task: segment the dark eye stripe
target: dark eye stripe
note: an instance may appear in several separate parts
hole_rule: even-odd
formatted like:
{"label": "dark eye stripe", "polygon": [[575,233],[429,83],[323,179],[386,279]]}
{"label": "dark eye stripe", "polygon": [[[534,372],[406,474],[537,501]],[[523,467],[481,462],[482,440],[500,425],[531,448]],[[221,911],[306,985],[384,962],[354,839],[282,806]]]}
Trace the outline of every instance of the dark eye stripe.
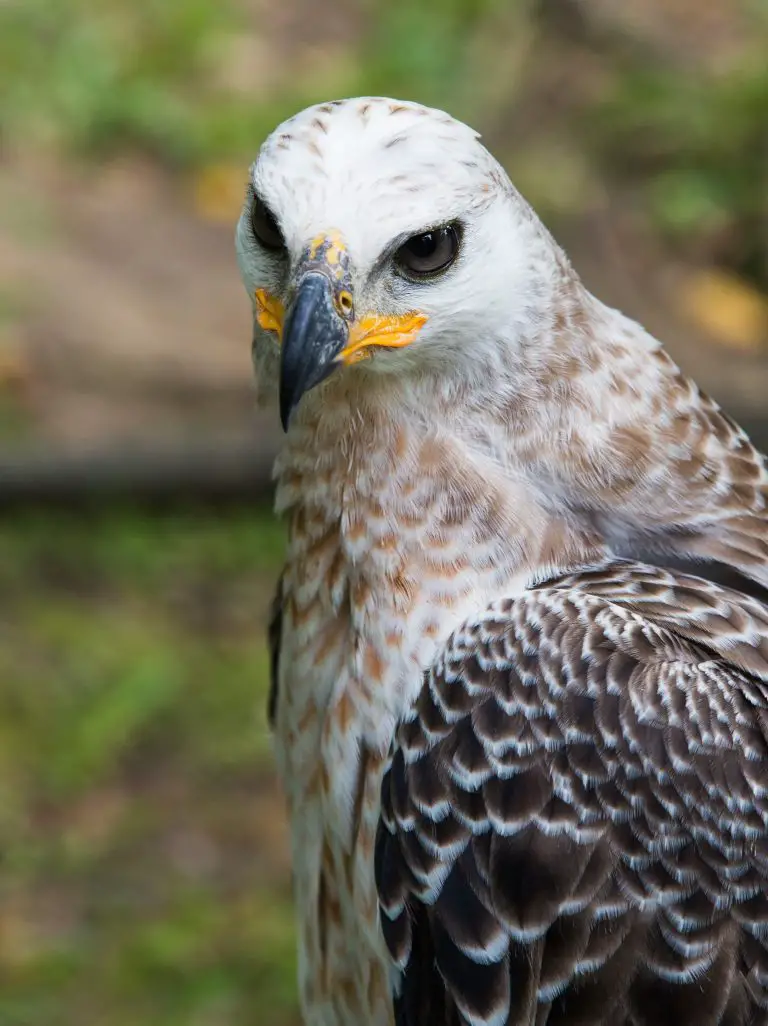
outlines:
{"label": "dark eye stripe", "polygon": [[395,253],[394,259],[399,268],[409,277],[428,277],[444,270],[452,264],[458,252],[459,242],[458,232],[454,225],[445,225],[411,237]]}
{"label": "dark eye stripe", "polygon": [[265,248],[272,251],[284,250],[285,246],[284,238],[275,217],[266,205],[259,197],[255,195],[251,210],[250,222],[253,232],[258,242]]}

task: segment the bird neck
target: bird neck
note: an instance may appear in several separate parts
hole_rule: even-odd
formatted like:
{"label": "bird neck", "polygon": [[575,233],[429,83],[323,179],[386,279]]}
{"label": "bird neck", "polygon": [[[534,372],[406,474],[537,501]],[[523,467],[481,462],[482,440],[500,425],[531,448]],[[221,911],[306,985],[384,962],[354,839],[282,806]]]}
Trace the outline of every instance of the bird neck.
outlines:
{"label": "bird neck", "polygon": [[[596,556],[592,533],[546,509],[527,480],[511,474],[499,457],[500,438],[486,418],[459,419],[439,401],[432,402],[428,420],[423,410],[394,405],[391,387],[377,403],[370,389],[364,399],[339,388],[292,425],[277,464],[277,507],[288,519],[288,554],[285,580],[294,628],[292,638],[313,677],[314,700],[324,707],[333,707],[345,693],[351,694],[363,735],[375,746],[388,746],[393,722],[405,712],[437,647],[459,623],[499,593],[520,587],[533,576]],[[326,694],[319,691],[317,667],[332,650],[337,660],[323,677]]]}
{"label": "bird neck", "polygon": [[[768,585],[768,482],[763,460],[740,431],[682,373],[644,329],[575,287],[569,301],[534,339],[542,362],[536,374],[513,373],[516,356],[511,352],[509,377],[489,382],[479,394],[458,382],[424,376],[408,380],[351,369],[309,395],[292,424],[277,464],[277,508],[289,517],[287,594],[294,616],[293,640],[306,657],[306,672],[313,675],[329,651],[336,661],[315,687],[313,698],[324,710],[351,693],[363,735],[375,745],[388,745],[392,723],[404,712],[438,647],[466,616],[475,614],[486,601],[553,572],[607,556],[646,557],[654,552],[724,562]],[[363,701],[354,697],[360,687],[368,693]]]}
{"label": "bird neck", "polygon": [[492,417],[505,428],[503,447],[514,473],[531,482],[536,498],[550,514],[570,517],[591,533],[613,554],[633,558],[671,556],[731,566],[762,585],[768,585],[768,476],[764,459],[740,428],[684,374],[653,337],[619,312],[608,308],[580,287],[569,294],[571,303],[555,312],[532,343],[547,370],[518,377],[513,393],[502,398]]}

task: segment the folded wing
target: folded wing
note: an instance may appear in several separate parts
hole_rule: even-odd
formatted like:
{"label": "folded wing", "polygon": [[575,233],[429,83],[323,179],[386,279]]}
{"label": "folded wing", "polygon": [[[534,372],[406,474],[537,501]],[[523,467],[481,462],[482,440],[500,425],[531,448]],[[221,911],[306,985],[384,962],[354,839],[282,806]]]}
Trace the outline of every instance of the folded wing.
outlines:
{"label": "folded wing", "polygon": [[382,815],[375,847],[382,930],[395,964],[395,1004],[398,1026],[426,1023],[482,1026],[624,1026],[757,1026],[768,1021],[768,612],[759,602],[696,578],[624,561],[544,582],[517,598],[498,602],[453,635],[425,679],[420,698],[399,730],[382,789]]}

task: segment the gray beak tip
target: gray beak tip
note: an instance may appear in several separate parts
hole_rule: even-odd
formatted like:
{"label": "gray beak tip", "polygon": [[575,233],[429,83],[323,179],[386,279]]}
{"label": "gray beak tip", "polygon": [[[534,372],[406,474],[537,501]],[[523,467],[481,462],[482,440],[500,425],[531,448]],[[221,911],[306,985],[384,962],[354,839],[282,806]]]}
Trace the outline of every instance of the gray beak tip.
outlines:
{"label": "gray beak tip", "polygon": [[280,387],[279,392],[280,417],[284,431],[288,430],[291,415],[305,393],[329,376],[339,366],[335,358],[348,340],[348,325],[335,309],[332,282],[327,275],[311,271],[301,281],[291,308],[286,319],[281,347]]}

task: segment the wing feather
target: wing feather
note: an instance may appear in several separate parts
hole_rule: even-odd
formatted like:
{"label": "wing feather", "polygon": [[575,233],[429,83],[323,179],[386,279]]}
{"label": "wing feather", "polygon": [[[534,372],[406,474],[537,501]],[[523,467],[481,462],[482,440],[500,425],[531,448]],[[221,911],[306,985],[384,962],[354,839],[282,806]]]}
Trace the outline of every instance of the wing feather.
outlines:
{"label": "wing feather", "polygon": [[267,628],[267,639],[270,671],[269,680],[268,708],[267,713],[269,726],[274,727],[276,714],[279,689],[279,658],[282,639],[283,574],[280,575],[271,604]]}
{"label": "wing feather", "polygon": [[615,1026],[756,1026],[768,1022],[768,610],[752,598],[684,574],[618,561],[541,583],[514,600],[499,601],[452,636],[425,680],[419,699],[400,728],[382,787],[382,813],[376,845],[376,871],[384,936],[403,979],[396,1003],[399,1026],[421,1023],[508,1026]]}

